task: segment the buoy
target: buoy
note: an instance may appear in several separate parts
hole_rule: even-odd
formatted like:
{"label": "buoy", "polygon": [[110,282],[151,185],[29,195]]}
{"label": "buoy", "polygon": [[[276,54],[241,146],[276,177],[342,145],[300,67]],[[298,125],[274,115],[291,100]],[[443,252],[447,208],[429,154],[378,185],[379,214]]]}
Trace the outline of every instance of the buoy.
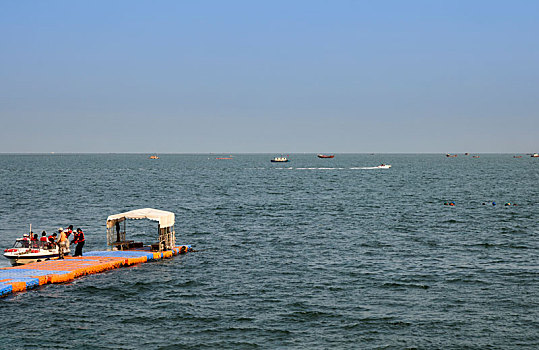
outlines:
{"label": "buoy", "polygon": [[494,207],[496,204],[496,202],[493,201],[492,204]]}

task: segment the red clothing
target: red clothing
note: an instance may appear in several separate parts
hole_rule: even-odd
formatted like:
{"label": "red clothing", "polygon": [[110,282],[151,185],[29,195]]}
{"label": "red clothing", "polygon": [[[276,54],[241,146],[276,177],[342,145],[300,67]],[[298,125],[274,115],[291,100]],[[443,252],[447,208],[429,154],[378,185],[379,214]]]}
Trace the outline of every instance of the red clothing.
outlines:
{"label": "red clothing", "polygon": [[45,236],[43,236],[40,238],[40,242],[41,241],[47,242],[48,240],[49,239]]}
{"label": "red clothing", "polygon": [[74,236],[74,243],[80,243],[85,241],[85,239],[83,231],[81,230],[80,232],[76,232]]}

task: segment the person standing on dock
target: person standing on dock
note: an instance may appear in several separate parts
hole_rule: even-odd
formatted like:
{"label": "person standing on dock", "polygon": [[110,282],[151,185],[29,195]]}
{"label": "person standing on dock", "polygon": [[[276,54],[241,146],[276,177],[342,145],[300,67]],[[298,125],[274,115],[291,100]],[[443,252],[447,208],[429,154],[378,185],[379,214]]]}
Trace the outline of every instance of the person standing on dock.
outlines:
{"label": "person standing on dock", "polygon": [[73,232],[73,225],[69,225],[64,231],[66,235],[66,249],[69,249],[70,247],[70,240],[69,242],[70,236]]}
{"label": "person standing on dock", "polygon": [[64,259],[64,254],[67,244],[67,240],[66,235],[62,228],[59,228],[59,232],[60,236],[58,239],[59,259]]}
{"label": "person standing on dock", "polygon": [[74,239],[72,243],[77,244],[73,257],[82,256],[82,249],[85,243],[85,239],[84,234],[81,228],[77,228],[77,231],[74,235]]}
{"label": "person standing on dock", "polygon": [[117,236],[117,242],[120,242],[121,240],[120,231],[121,231],[119,222],[117,220],[115,224],[115,225]]}

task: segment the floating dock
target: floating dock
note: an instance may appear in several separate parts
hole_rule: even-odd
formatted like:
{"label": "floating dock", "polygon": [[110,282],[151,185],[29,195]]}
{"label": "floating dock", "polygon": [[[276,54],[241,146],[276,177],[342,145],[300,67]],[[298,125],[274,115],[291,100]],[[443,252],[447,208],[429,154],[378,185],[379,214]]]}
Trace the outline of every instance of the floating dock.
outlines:
{"label": "floating dock", "polygon": [[71,257],[67,256],[63,260],[58,259],[5,268],[0,268],[0,297],[14,293],[28,290],[45,284],[70,282],[76,278],[87,275],[94,274],[113,269],[152,261],[166,258],[170,258],[176,255],[191,251],[191,246],[187,245],[183,245],[172,249],[160,252],[152,252],[148,250],[95,251],[84,253],[83,257]]}

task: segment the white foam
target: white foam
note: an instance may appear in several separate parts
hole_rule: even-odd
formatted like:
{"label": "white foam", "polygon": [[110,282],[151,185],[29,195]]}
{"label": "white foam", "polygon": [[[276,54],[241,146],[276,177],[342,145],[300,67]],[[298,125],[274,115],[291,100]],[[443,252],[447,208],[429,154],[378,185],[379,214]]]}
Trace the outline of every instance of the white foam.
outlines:
{"label": "white foam", "polygon": [[388,168],[372,167],[352,167],[349,169],[354,170],[369,170],[384,169],[388,169]]}

